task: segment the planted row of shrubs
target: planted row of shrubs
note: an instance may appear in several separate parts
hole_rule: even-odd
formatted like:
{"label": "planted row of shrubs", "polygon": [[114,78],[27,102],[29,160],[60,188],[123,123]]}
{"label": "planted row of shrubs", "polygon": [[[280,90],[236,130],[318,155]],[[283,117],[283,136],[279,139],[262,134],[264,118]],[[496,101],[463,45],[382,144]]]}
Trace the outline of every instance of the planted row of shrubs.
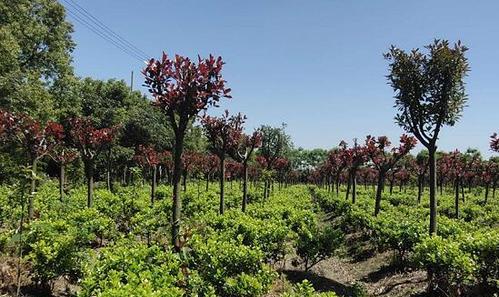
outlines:
{"label": "planted row of shrubs", "polygon": [[[349,232],[362,232],[378,250],[395,250],[399,264],[424,269],[428,272],[430,289],[445,292],[454,296],[469,294],[487,294],[483,292],[499,292],[499,231],[497,222],[493,222],[489,219],[498,215],[499,211],[499,204],[495,201],[484,207],[479,204],[480,198],[470,197],[462,208],[464,213],[469,209],[484,215],[476,217],[466,216],[458,219],[445,215],[445,211],[440,215],[439,220],[438,236],[430,237],[427,233],[429,214],[427,205],[417,205],[415,198],[410,193],[395,193],[384,202],[382,211],[377,217],[373,216],[374,197],[370,191],[361,191],[355,204],[322,189],[313,188],[315,199],[322,209],[336,217],[340,217],[342,229]],[[453,197],[444,195],[440,199],[440,209],[445,209],[453,203]]]}
{"label": "planted row of shrubs", "polygon": [[[330,255],[340,246],[341,236],[338,230],[320,227],[306,186],[291,187],[275,193],[265,200],[255,191],[250,192],[250,203],[245,214],[239,210],[240,191],[237,187],[227,189],[226,198],[228,209],[223,216],[218,215],[218,195],[214,187],[200,193],[196,187],[189,186],[185,194],[183,209],[186,227],[182,232],[183,249],[181,253],[173,253],[169,246],[169,216],[171,208],[170,194],[171,190],[168,186],[159,186],[157,201],[151,207],[147,186],[116,187],[113,193],[99,188],[95,194],[95,206],[87,209],[84,189],[75,189],[60,202],[55,184],[48,182],[40,186],[35,200],[37,212],[36,219],[26,225],[23,247],[24,260],[32,270],[32,280],[40,285],[49,287],[57,278],[64,276],[80,287],[78,296],[261,296],[268,292],[278,277],[277,268],[285,263],[287,254],[297,254],[305,269]],[[2,253],[15,255],[18,242],[15,231],[19,210],[13,203],[11,208],[2,214],[2,228],[10,231],[5,238]],[[289,288],[286,296],[319,296],[308,283]],[[2,200],[12,199],[15,191],[11,195],[0,196]],[[323,296],[335,296],[331,293]]]}

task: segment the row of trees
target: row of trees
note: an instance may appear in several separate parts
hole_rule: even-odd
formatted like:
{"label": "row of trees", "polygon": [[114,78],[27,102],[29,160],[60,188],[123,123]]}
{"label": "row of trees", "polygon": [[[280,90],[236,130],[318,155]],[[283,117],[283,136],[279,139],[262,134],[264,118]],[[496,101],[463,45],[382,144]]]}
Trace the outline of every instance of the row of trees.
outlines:
{"label": "row of trees", "polygon": [[[396,147],[391,147],[391,143],[386,136],[375,137],[367,136],[364,145],[355,144],[353,148],[348,148],[345,142],[341,142],[339,148],[331,150],[326,161],[312,174],[312,181],[326,186],[331,190],[335,185],[337,194],[340,182],[345,182],[347,186],[346,200],[350,194],[350,188],[354,189],[357,180],[361,180],[365,185],[377,185],[376,189],[374,215],[379,215],[381,199],[385,186],[386,178],[390,183],[390,195],[395,182],[399,183],[400,187],[412,181],[416,184],[418,191],[417,201],[420,203],[425,184],[429,181],[428,171],[429,151],[423,150],[415,156],[409,154],[410,150],[416,145],[416,138],[404,134],[400,138],[400,144]],[[438,169],[437,182],[441,195],[445,186],[451,184],[455,190],[456,202],[455,216],[459,217],[459,195],[461,195],[461,200],[465,200],[464,187],[482,186],[485,188],[484,203],[487,203],[490,187],[494,195],[499,179],[499,161],[498,157],[492,157],[488,160],[484,160],[478,151],[470,149],[463,154],[457,150],[449,153],[437,152],[437,160],[436,164]],[[494,148],[494,137],[492,139],[490,148]],[[352,192],[352,203],[355,203],[355,197]]]}

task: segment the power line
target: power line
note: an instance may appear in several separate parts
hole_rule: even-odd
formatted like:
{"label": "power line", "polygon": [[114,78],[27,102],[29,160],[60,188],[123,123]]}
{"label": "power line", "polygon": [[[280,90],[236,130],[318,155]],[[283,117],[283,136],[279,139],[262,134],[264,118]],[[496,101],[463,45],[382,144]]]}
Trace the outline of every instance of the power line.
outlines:
{"label": "power line", "polygon": [[131,48],[138,53],[148,58],[151,56],[145,52],[114,31],[83,7],[73,0],[68,0],[74,4],[69,3],[67,0],[63,0],[72,6],[81,14],[87,17],[102,29],[115,38],[120,41],[124,44]]}
{"label": "power line", "polygon": [[[83,8],[75,3],[78,7],[71,3],[66,0],[62,0],[67,4],[72,7],[66,6],[66,11],[67,9],[69,15],[78,22],[106,41],[112,44],[130,56],[138,60],[143,61],[148,60],[150,56],[112,30]],[[73,2],[75,1],[69,0]]]}
{"label": "power line", "polygon": [[67,9],[68,14],[72,16],[73,19],[90,30],[97,35],[106,41],[112,44],[119,49],[133,58],[143,62],[143,58],[130,51],[126,48],[119,44],[102,33],[93,26],[79,16],[73,12],[71,10]]}

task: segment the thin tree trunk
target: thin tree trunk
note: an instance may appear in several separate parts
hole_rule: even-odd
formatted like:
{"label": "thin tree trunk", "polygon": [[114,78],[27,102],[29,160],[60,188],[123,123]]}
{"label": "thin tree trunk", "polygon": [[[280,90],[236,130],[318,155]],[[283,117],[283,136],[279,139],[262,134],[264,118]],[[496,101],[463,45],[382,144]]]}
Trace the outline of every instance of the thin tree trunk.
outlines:
{"label": "thin tree trunk", "polygon": [[485,186],[485,197],[484,204],[487,204],[488,203],[489,189],[489,183],[487,182]]}
{"label": "thin tree trunk", "polygon": [[151,189],[151,205],[154,205],[155,198],[156,186],[157,168],[155,164],[153,167],[152,165],[152,172]]}
{"label": "thin tree trunk", "polygon": [[175,251],[179,252],[181,248],[180,237],[180,228],[181,206],[180,185],[180,181],[182,173],[182,155],[184,138],[183,131],[176,132],[174,156],[174,166],[172,175],[173,191],[173,197],[172,220],[172,241]]}
{"label": "thin tree trunk", "polygon": [[418,192],[417,203],[420,204],[421,202],[422,193],[423,179],[420,174],[418,177]]}
{"label": "thin tree trunk", "polygon": [[28,200],[28,221],[32,220],[34,215],[34,199],[36,192],[36,185],[37,165],[37,161],[35,158],[32,162],[32,176],[31,181],[30,194]]}
{"label": "thin tree trunk", "polygon": [[87,207],[89,208],[93,207],[93,200],[94,180],[93,182],[94,174],[94,166],[93,161],[89,161],[85,163],[86,168],[87,180]]}
{"label": "thin tree trunk", "polygon": [[353,171],[352,174],[352,178],[351,176],[352,182],[352,204],[355,204],[356,200],[356,186],[357,182],[356,181],[356,171]]}
{"label": "thin tree trunk", "polygon": [[65,166],[64,164],[60,164],[59,184],[59,189],[60,199],[61,203],[64,199],[64,195],[65,177]]}
{"label": "thin tree trunk", "polygon": [[107,177],[106,175],[107,189],[108,191],[112,191],[111,173],[111,147],[108,148],[107,161]]}
{"label": "thin tree trunk", "polygon": [[437,231],[437,206],[436,187],[437,187],[436,183],[437,179],[436,164],[436,160],[435,156],[436,152],[436,147],[435,146],[428,148],[429,154],[429,175],[430,209],[430,222],[429,231],[430,235],[436,235]]}
{"label": "thin tree trunk", "polygon": [[459,181],[458,177],[455,181],[455,216],[458,220],[460,216],[459,209]]}
{"label": "thin tree trunk", "polygon": [[374,216],[376,216],[379,214],[381,206],[382,192],[383,186],[384,188],[385,176],[385,172],[381,171],[379,173],[377,185],[375,203],[375,207]]}
{"label": "thin tree trunk", "polygon": [[224,213],[225,208],[224,201],[224,194],[225,174],[225,157],[221,157],[220,160],[220,202],[219,211],[220,215],[223,215]]}
{"label": "thin tree trunk", "polygon": [[347,178],[347,187],[345,200],[348,200],[350,194],[351,186],[351,174],[349,171]]}
{"label": "thin tree trunk", "polygon": [[242,212],[244,212],[246,211],[247,199],[247,192],[248,174],[248,167],[247,162],[244,162],[243,165],[243,193],[242,208]]}

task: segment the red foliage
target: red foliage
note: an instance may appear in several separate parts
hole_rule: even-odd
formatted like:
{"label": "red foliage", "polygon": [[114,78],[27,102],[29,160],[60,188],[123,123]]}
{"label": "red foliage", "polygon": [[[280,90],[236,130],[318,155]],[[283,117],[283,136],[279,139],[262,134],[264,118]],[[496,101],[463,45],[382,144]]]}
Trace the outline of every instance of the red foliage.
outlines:
{"label": "red foliage", "polygon": [[238,143],[229,152],[233,159],[239,162],[247,162],[251,156],[254,150],[262,146],[262,135],[260,131],[254,131],[252,135],[247,135],[242,132],[239,138]]}
{"label": "red foliage", "polygon": [[221,57],[215,58],[211,55],[206,59],[202,59],[198,56],[198,64],[192,62],[189,58],[178,55],[172,60],[163,52],[161,60],[151,59],[148,63],[146,67],[142,72],[145,77],[145,84],[155,99],[154,104],[162,109],[168,115],[178,112],[188,117],[197,115],[200,110],[205,110],[210,106],[217,106],[221,97],[231,98],[230,94],[230,89],[225,87],[225,80],[223,80],[221,73],[224,63]]}
{"label": "red foliage", "polygon": [[70,120],[71,129],[70,131],[71,141],[78,150],[83,158],[86,160],[91,160],[95,158],[106,145],[112,142],[118,130],[117,127],[103,128],[101,129],[95,128],[90,118],[82,118],[78,117]]}
{"label": "red foliage", "polygon": [[210,175],[217,170],[220,165],[219,164],[219,158],[214,155],[211,154],[203,156],[201,163],[201,168],[202,172],[206,175]]}
{"label": "red foliage", "polygon": [[276,171],[280,172],[287,171],[285,170],[289,169],[289,160],[285,158],[279,157],[281,158],[277,158],[273,166]]}
{"label": "red foliage", "polygon": [[267,168],[268,165],[265,157],[261,156],[257,156],[256,158],[256,162],[260,165],[260,167],[264,169]]}
{"label": "red foliage", "polygon": [[153,167],[157,166],[160,162],[160,156],[156,150],[152,146],[148,146],[140,145],[137,150],[135,154],[134,159],[138,164],[144,167]]}
{"label": "red foliage", "polygon": [[207,116],[203,117],[202,122],[208,139],[210,143],[210,151],[220,158],[224,158],[226,153],[237,149],[238,146],[243,135],[242,126],[246,117],[241,114],[230,116],[227,110],[221,117],[215,117]]}
{"label": "red foliage", "polygon": [[194,172],[201,169],[202,156],[200,153],[194,152],[184,152],[182,155],[182,160],[183,168],[185,172]]}
{"label": "red foliage", "polygon": [[377,169],[386,171],[392,168],[399,160],[413,149],[417,143],[416,138],[403,134],[400,138],[400,143],[398,147],[394,147],[390,149],[391,143],[386,136],[381,136],[377,138],[371,136],[367,136],[366,140],[366,144],[365,151]]}
{"label": "red foliage", "polygon": [[4,140],[8,140],[18,144],[27,154],[32,161],[36,160],[44,156],[53,150],[56,145],[64,139],[64,129],[60,124],[49,121],[43,128],[41,123],[27,115],[23,114],[15,114],[4,111],[0,111],[0,135]]}

